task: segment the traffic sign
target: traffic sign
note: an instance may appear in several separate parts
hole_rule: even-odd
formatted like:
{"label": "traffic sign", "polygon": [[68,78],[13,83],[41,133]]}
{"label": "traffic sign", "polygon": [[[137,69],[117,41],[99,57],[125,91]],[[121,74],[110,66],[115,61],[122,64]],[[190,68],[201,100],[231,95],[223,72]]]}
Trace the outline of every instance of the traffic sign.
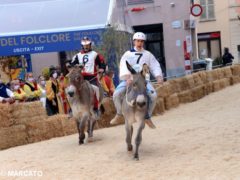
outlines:
{"label": "traffic sign", "polygon": [[203,9],[201,5],[199,4],[194,4],[191,8],[191,14],[196,17],[201,16],[201,15],[203,11]]}

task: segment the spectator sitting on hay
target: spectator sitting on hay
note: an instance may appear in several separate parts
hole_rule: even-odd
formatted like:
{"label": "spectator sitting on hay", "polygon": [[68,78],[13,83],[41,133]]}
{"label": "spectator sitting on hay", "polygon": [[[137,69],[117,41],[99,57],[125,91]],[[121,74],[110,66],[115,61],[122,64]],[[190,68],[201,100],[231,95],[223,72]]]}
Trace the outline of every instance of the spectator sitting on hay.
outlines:
{"label": "spectator sitting on hay", "polygon": [[13,104],[15,100],[14,99],[14,95],[12,91],[8,88],[7,87],[3,82],[1,79],[1,74],[0,77],[0,102],[3,103],[7,103],[7,102],[11,104],[12,102]]}
{"label": "spectator sitting on hay", "polygon": [[34,78],[32,73],[28,73],[27,76],[27,81],[26,81],[24,86],[23,89],[27,95],[29,101],[32,101],[39,100],[40,97],[42,93],[41,87],[39,86]]}
{"label": "spectator sitting on hay", "polygon": [[26,93],[25,92],[21,87],[20,85],[20,81],[17,79],[18,80],[14,80],[11,82],[14,96],[15,100],[17,100],[19,102],[24,102],[28,98]]}

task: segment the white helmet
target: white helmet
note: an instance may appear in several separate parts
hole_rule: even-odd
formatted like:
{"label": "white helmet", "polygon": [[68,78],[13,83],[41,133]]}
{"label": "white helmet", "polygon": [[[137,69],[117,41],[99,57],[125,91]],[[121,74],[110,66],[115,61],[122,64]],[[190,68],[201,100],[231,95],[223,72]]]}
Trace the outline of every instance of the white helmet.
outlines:
{"label": "white helmet", "polygon": [[92,43],[90,39],[87,37],[83,37],[83,39],[81,41],[81,45],[87,45]]}
{"label": "white helmet", "polygon": [[136,32],[133,36],[133,40],[139,39],[137,40],[142,40],[146,41],[146,35],[144,33],[140,32]]}

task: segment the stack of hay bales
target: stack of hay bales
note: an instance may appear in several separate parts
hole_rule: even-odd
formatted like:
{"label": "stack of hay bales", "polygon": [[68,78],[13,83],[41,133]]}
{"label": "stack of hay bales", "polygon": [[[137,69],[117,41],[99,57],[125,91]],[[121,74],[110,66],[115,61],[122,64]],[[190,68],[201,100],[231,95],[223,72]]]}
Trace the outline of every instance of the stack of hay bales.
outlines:
{"label": "stack of hay bales", "polygon": [[[240,83],[240,65],[233,65],[235,66],[221,68],[210,71],[205,71],[199,72],[179,78],[167,81],[161,86],[155,86],[157,91],[158,97],[164,105],[163,105],[161,113],[165,110],[168,110],[172,108],[176,107],[181,103],[189,103],[197,100],[202,98],[207,95],[213,92],[216,92],[233,84]],[[155,110],[154,109],[154,114],[160,114],[160,103],[157,103]]]}
{"label": "stack of hay bales", "polygon": [[235,66],[231,66],[232,76],[230,79],[231,83],[231,85],[233,85],[239,83],[240,83],[240,65],[233,65]]}
{"label": "stack of hay bales", "polygon": [[41,102],[30,102],[26,103],[22,103],[9,105],[10,104],[0,104],[0,149],[4,149],[12,147],[19,145],[36,142],[56,137],[72,134],[77,132],[75,121],[72,119],[68,119],[67,115],[57,115],[48,117],[45,110],[42,106]]}
{"label": "stack of hay bales", "polygon": [[0,104],[0,145],[0,149],[5,149],[7,148],[25,144],[29,143],[27,141],[26,125],[15,125],[14,119],[12,115],[13,109],[14,111],[13,105],[5,104]]}

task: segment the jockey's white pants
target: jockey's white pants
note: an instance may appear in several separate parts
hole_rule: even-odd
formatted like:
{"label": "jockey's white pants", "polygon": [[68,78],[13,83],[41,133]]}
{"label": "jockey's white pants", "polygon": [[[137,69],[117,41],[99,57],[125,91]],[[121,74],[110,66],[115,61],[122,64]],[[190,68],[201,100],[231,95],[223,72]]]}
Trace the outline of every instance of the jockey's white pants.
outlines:
{"label": "jockey's white pants", "polygon": [[[122,115],[122,104],[123,98],[126,93],[126,89],[127,85],[126,81],[121,81],[119,85],[116,88],[113,95],[113,99],[114,103],[117,113],[117,114]],[[154,88],[150,82],[147,82],[147,95],[149,99],[148,100],[148,111],[145,118],[147,119],[151,118],[153,111],[156,105],[157,98],[157,94]]]}

